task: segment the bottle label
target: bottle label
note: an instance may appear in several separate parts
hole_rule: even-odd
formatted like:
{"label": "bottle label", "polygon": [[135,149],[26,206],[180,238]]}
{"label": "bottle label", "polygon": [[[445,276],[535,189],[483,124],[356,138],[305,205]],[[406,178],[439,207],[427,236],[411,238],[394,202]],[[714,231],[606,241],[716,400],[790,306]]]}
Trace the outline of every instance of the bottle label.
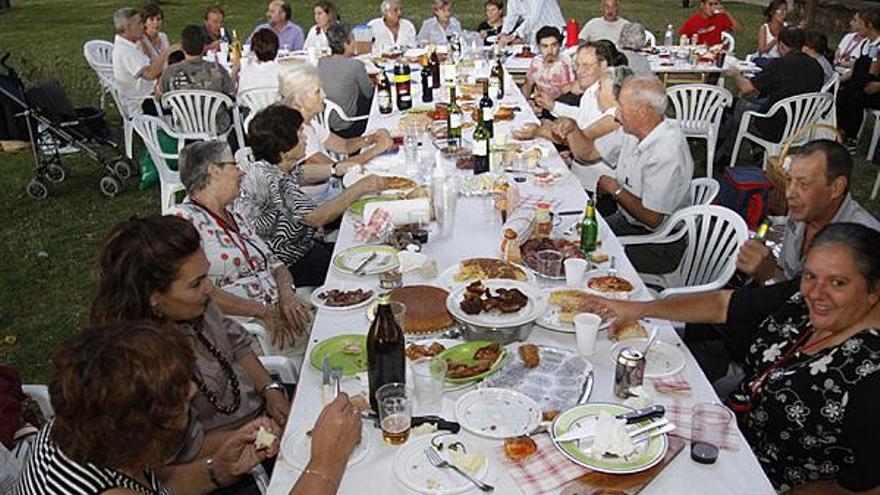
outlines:
{"label": "bottle label", "polygon": [[450,119],[450,127],[454,129],[460,128],[461,126],[461,121],[462,117],[461,114],[455,113],[449,115]]}
{"label": "bottle label", "polygon": [[497,83],[497,79],[493,78],[490,80],[490,84],[488,92],[490,98],[495,102],[497,101],[499,87]]}
{"label": "bottle label", "polygon": [[495,114],[494,106],[489,106],[491,107],[485,107],[483,110],[483,117],[484,121],[493,121],[494,119],[494,112]]}
{"label": "bottle label", "polygon": [[411,77],[410,74],[396,74],[393,79],[394,83],[397,84],[409,83],[411,81]]}
{"label": "bottle label", "polygon": [[477,140],[474,145],[473,152],[475,156],[483,157],[488,155],[488,140]]}
{"label": "bottle label", "polygon": [[380,108],[385,107],[391,107],[391,96],[390,92],[383,92],[378,94],[378,101]]}

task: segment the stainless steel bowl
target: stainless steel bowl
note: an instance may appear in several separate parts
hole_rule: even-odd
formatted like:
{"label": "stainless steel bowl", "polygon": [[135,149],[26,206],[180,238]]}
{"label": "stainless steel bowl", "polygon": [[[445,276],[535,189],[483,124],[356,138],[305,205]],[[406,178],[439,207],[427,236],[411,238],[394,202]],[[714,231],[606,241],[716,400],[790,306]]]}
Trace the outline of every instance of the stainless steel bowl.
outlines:
{"label": "stainless steel bowl", "polygon": [[467,341],[496,341],[504,345],[512,342],[525,341],[530,335],[534,326],[534,321],[521,325],[505,327],[490,327],[478,326],[460,322],[462,329],[462,337]]}

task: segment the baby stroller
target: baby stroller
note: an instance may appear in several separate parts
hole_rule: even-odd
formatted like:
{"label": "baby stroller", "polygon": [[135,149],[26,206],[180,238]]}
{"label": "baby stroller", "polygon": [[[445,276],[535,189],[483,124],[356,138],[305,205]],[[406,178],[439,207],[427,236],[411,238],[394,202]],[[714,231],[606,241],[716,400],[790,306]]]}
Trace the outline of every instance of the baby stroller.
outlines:
{"label": "baby stroller", "polygon": [[[7,74],[0,74],[0,105],[20,119],[23,117],[35,162],[34,177],[27,186],[27,194],[36,200],[48,197],[50,183],[59,183],[66,179],[69,170],[62,160],[62,155],[74,152],[81,153],[102,167],[106,171],[99,184],[101,192],[111,198],[123,190],[125,180],[132,176],[134,169],[129,159],[117,149],[117,145],[104,119],[104,111],[93,108],[74,108],[57,80],[47,80],[25,91],[17,72],[6,64],[9,53],[0,54],[0,66]],[[101,148],[111,146],[113,150],[110,154]]]}

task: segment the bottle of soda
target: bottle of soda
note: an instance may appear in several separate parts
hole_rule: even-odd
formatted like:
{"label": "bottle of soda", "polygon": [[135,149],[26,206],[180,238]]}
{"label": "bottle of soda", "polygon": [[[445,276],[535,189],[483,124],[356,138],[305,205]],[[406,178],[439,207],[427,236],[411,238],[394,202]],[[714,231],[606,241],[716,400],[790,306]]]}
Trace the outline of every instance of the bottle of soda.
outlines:
{"label": "bottle of soda", "polygon": [[462,137],[462,111],[456,100],[456,90],[454,85],[449,88],[450,94],[450,103],[447,110],[447,137],[449,141],[454,141],[458,144],[460,144]]}
{"label": "bottle of soda", "polygon": [[432,86],[434,90],[440,88],[441,81],[440,72],[440,64],[439,57],[435,47],[431,53],[429,65],[432,79]]}
{"label": "bottle of soda", "polygon": [[[490,170],[491,133],[486,123],[482,109],[481,107],[478,113],[478,120],[473,134],[474,148],[473,146],[474,162],[473,174],[477,175],[491,171]],[[482,108],[482,100],[480,105]]]}
{"label": "bottle of soda", "polygon": [[386,73],[383,70],[380,75],[377,90],[377,95],[379,110],[381,114],[390,114],[393,110],[393,106],[390,82]]}
{"label": "bottle of soda", "polygon": [[382,386],[388,383],[405,383],[404,333],[394,318],[389,294],[383,294],[378,299],[378,305],[375,318],[367,336],[367,354],[368,366],[369,398],[372,409],[378,413],[378,406],[375,395],[376,391]]}
{"label": "bottle of soda", "polygon": [[401,61],[394,67],[394,79],[397,96],[397,104],[398,110],[403,111],[412,107],[411,82],[411,72],[408,63]]}
{"label": "bottle of soda", "polygon": [[589,199],[586,206],[583,220],[581,224],[580,239],[580,250],[582,254],[586,256],[596,250],[598,239],[598,224],[595,213],[595,205],[592,199]]}
{"label": "bottle of soda", "polygon": [[421,72],[421,80],[422,102],[425,103],[429,103],[433,101],[433,88],[431,70],[426,66]]}
{"label": "bottle of soda", "polygon": [[242,45],[240,40],[237,34],[237,30],[233,29],[233,33],[231,47],[231,51],[230,56],[232,61],[236,62],[241,60],[242,54]]}
{"label": "bottle of soda", "polygon": [[479,102],[480,116],[485,124],[489,132],[489,138],[494,137],[494,122],[495,104],[489,93],[489,86],[488,81],[483,81],[483,95]]}

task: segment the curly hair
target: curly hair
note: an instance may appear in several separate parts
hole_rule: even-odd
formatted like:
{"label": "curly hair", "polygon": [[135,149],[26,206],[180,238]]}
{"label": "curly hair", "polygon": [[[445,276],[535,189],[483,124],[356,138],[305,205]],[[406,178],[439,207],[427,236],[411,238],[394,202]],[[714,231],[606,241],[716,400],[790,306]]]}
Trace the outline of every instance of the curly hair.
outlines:
{"label": "curly hair", "polygon": [[77,462],[117,468],[145,468],[161,466],[175,453],[187,426],[189,396],[195,365],[195,354],[186,336],[159,323],[146,321],[124,322],[109,325],[90,327],[63,343],[53,357],[53,377],[49,386],[52,405],[56,413],[51,435],[64,454]]}
{"label": "curly hair", "polygon": [[178,217],[157,215],[144,218],[134,218],[116,225],[104,240],[99,255],[99,289],[91,307],[90,322],[94,325],[108,324],[114,322],[155,318],[150,305],[150,294],[166,291],[177,277],[179,269],[186,259],[200,249],[201,245],[199,233],[189,221]]}
{"label": "curly hair", "polygon": [[248,144],[251,148],[255,159],[262,160],[275,165],[280,163],[282,154],[296,147],[299,143],[299,137],[298,133],[303,123],[301,112],[284,105],[276,104],[268,107],[257,113],[249,124],[248,133]]}

